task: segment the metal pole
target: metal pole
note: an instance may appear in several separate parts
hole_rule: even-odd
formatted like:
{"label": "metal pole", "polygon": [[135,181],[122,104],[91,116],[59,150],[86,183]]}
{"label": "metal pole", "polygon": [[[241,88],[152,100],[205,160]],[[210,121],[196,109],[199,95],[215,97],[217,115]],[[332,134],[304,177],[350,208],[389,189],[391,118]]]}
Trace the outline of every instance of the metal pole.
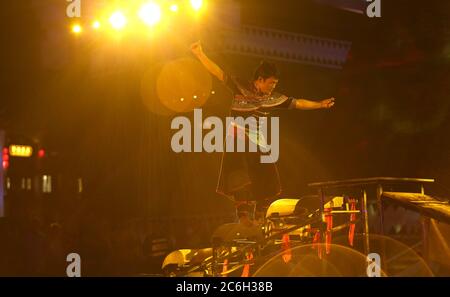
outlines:
{"label": "metal pole", "polygon": [[[384,219],[383,204],[382,197],[383,189],[381,184],[378,184],[377,187],[376,191],[377,196],[378,212],[380,225],[380,229],[379,231],[381,235],[384,235]],[[386,251],[386,244],[383,238],[381,241],[381,253],[380,257],[381,263],[380,263],[382,271],[387,272],[387,264],[385,260],[386,258],[387,260]]]}
{"label": "metal pole", "polygon": [[363,197],[361,205],[361,210],[362,210],[364,226],[363,230],[364,246],[364,251],[366,256],[369,255],[370,248],[369,241],[369,228],[368,221],[367,202],[367,197],[366,190],[363,190]]}
{"label": "metal pole", "polygon": [[376,191],[377,195],[377,202],[379,219],[380,227],[380,234],[383,235],[384,235],[384,219],[383,206],[382,197],[383,189],[381,184],[378,184],[377,187]]}
{"label": "metal pole", "polygon": [[325,201],[323,193],[323,189],[321,188],[318,189],[318,194],[321,202],[320,209],[320,210],[323,216],[324,212],[324,206],[325,202],[323,201]]}
{"label": "metal pole", "polygon": [[324,226],[323,221],[324,223],[324,217],[325,213],[324,210],[325,200],[323,190],[322,188],[319,188],[318,192],[319,194],[320,202],[321,220],[322,224],[321,225],[321,236],[322,234],[321,238],[323,237],[325,230],[324,231]]}

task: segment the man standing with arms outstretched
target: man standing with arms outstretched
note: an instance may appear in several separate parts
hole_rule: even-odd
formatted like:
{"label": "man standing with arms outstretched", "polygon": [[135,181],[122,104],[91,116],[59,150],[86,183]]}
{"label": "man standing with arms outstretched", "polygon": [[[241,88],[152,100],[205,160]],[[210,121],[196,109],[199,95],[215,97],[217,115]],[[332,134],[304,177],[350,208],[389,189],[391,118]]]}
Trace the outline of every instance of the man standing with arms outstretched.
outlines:
{"label": "man standing with arms outstretched", "polygon": [[[227,74],[204,54],[200,41],[191,45],[191,51],[209,72],[228,87],[233,92],[233,98],[231,106],[231,117],[254,117],[259,122],[263,118],[268,118],[274,109],[282,108],[308,110],[319,109],[327,109],[333,107],[335,98],[331,98],[319,101],[314,101],[290,97],[274,92],[279,76],[276,66],[272,63],[262,61],[255,71],[252,80],[248,81]],[[246,152],[239,153],[223,152],[217,192],[233,200],[236,204],[237,213],[241,222],[245,224],[253,224],[254,214],[264,215],[265,208],[281,194],[281,188],[278,171],[275,163],[260,163],[261,152]],[[241,135],[245,135],[247,141],[254,141],[252,134],[252,127],[246,128],[232,122],[232,126],[227,128],[228,133],[226,137],[236,139],[239,130],[243,130]],[[262,124],[257,122],[256,129]]]}

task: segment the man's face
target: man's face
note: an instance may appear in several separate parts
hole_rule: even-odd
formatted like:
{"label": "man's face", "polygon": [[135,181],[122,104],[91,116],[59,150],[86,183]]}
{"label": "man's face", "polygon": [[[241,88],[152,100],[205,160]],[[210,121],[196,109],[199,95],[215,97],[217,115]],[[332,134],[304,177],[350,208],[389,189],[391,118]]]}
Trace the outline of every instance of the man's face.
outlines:
{"label": "man's face", "polygon": [[278,79],[274,77],[270,77],[266,79],[260,77],[256,80],[255,85],[258,90],[264,94],[268,95],[272,93],[272,92],[275,88],[278,82]]}

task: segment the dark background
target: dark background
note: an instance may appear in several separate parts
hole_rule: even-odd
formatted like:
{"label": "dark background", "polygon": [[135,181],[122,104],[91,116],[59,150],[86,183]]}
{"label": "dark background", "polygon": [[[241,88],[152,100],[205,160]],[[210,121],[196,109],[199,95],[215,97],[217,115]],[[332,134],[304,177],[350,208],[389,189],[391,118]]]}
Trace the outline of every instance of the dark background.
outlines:
{"label": "dark background", "polygon": [[[101,216],[116,221],[138,218],[158,218],[210,214],[225,215],[233,212],[233,204],[215,193],[221,154],[174,154],[170,147],[170,121],[175,115],[159,115],[151,112],[141,100],[141,80],[148,70],[153,78],[165,62],[189,56],[188,46],[194,37],[170,51],[164,38],[149,43],[128,41],[126,50],[118,43],[109,44],[94,37],[76,38],[68,31],[68,21],[64,14],[66,1],[44,1],[9,1],[1,6],[1,31],[0,128],[12,133],[27,135],[60,156],[62,172],[77,172],[86,180],[85,197],[89,197],[95,219]],[[377,19],[319,4],[312,0],[288,1],[242,0],[242,23],[350,41],[352,46],[347,62],[341,71],[298,64],[278,63],[282,74],[278,90],[293,96],[315,100],[335,96],[337,105],[331,110],[307,111],[280,111],[281,123],[279,168],[284,190],[283,197],[297,197],[309,193],[308,182],[361,177],[388,176],[436,178],[436,183],[427,190],[434,194],[450,198],[449,77],[450,45],[449,16],[449,1],[382,1],[382,17]],[[248,78],[259,61],[253,58],[222,54],[204,45],[205,50],[223,69]],[[215,80],[212,87],[218,92],[204,105],[204,114],[225,117],[228,113],[230,93]]]}

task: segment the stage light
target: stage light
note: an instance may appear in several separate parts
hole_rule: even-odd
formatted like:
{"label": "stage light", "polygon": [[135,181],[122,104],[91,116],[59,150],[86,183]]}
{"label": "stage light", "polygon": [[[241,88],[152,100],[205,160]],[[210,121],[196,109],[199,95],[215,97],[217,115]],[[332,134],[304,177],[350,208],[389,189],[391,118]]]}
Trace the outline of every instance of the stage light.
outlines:
{"label": "stage light", "polygon": [[95,29],[99,29],[101,25],[99,21],[95,21],[92,23],[92,27]]}
{"label": "stage light", "polygon": [[190,0],[191,4],[191,5],[193,8],[193,9],[197,11],[201,9],[203,2],[202,0]]}
{"label": "stage light", "polygon": [[117,30],[124,28],[127,22],[125,15],[120,11],[116,11],[118,12],[113,13],[110,18],[109,20],[113,28]]}
{"label": "stage light", "polygon": [[82,32],[82,27],[78,24],[76,24],[72,26],[72,32],[76,34],[78,34]]}
{"label": "stage light", "polygon": [[139,16],[142,20],[142,21],[148,25],[153,25],[157,23],[160,20],[161,16],[161,10],[158,4],[154,3],[148,3],[143,6],[142,7],[139,12]]}
{"label": "stage light", "polygon": [[178,10],[178,5],[174,4],[173,3],[170,7],[170,10],[173,12],[177,12]]}

